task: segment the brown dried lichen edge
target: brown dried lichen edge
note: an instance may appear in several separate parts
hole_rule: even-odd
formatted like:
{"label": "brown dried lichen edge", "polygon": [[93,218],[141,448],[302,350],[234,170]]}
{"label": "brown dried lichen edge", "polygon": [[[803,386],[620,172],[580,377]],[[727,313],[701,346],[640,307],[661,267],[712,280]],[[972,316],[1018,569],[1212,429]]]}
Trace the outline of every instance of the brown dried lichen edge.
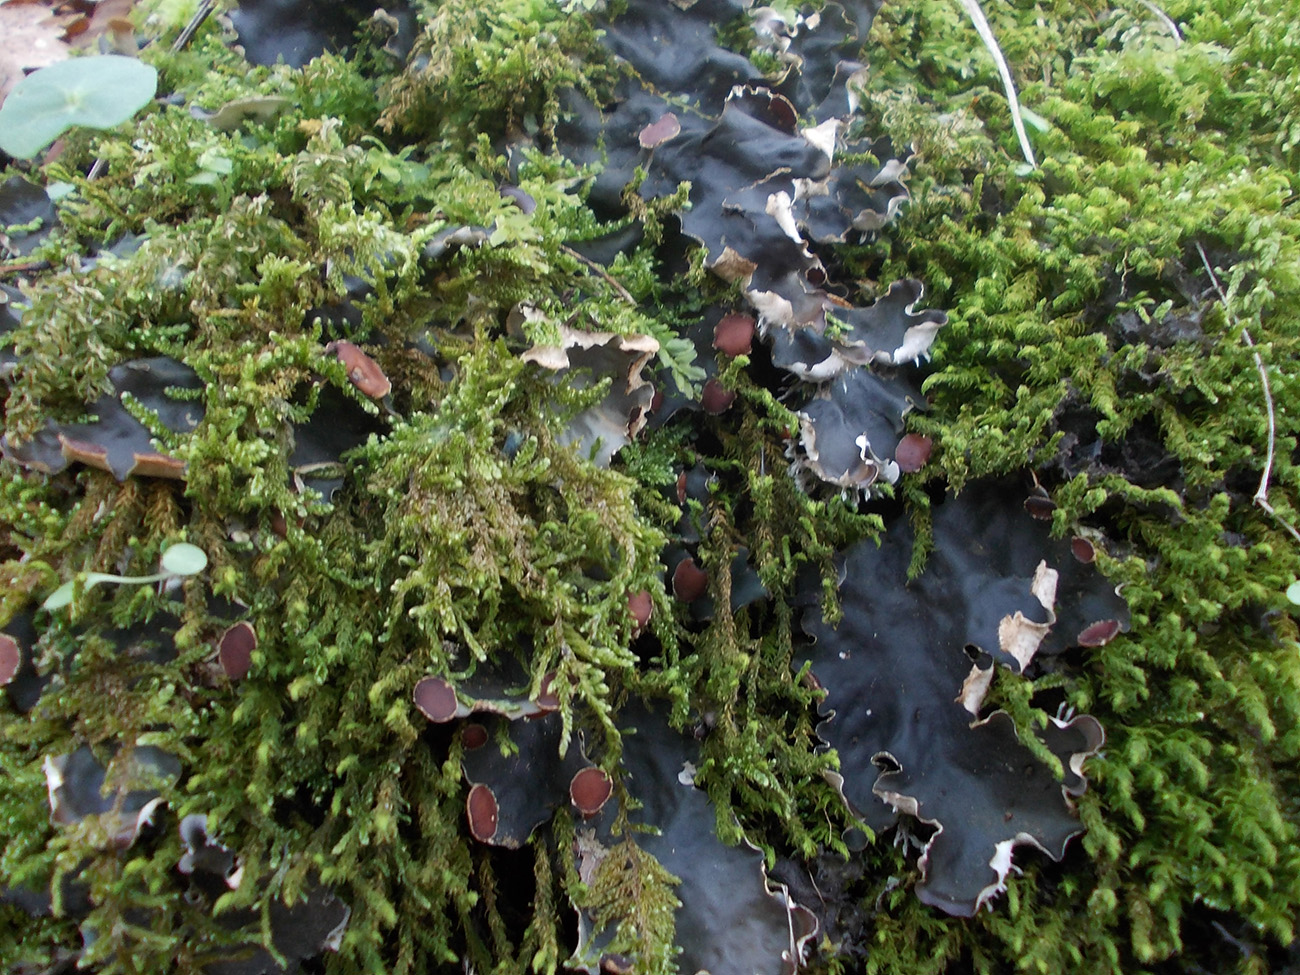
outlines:
{"label": "brown dried lichen edge", "polygon": [[0,633],[0,687],[7,685],[14,679],[22,665],[22,648],[16,639],[8,634]]}
{"label": "brown dried lichen edge", "polygon": [[257,633],[249,621],[240,621],[225,630],[219,640],[218,657],[221,667],[230,680],[242,680],[247,676],[252,664],[252,654],[258,646]]}

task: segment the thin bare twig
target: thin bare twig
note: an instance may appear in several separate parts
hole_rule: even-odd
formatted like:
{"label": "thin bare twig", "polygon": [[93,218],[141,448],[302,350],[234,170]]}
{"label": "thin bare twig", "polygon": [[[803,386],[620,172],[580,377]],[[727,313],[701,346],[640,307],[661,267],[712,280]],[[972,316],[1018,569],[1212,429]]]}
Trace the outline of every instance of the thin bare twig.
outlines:
{"label": "thin bare twig", "polygon": [[42,260],[32,260],[12,263],[0,264],[0,278],[8,277],[15,274],[47,270],[51,267],[50,262]]}
{"label": "thin bare twig", "polygon": [[1275,406],[1271,391],[1271,386],[1264,363],[1247,328],[1239,324],[1232,312],[1227,296],[1210,264],[1203,246],[1197,241],[1196,247],[1212,284],[1222,303],[1230,322],[1239,329],[1244,342],[1252,351],[1253,358],[1260,377],[1267,411],[1268,435],[1266,461],[1253,501],[1271,516],[1300,543],[1300,532],[1277,513],[1268,500],[1269,483],[1275,456],[1276,422]]}
{"label": "thin bare twig", "polygon": [[619,282],[601,265],[566,245],[561,245],[561,250],[565,253],[579,261],[613,287],[623,300],[634,307],[638,304],[636,300],[624,286]]}
{"label": "thin bare twig", "polygon": [[1036,160],[1024,126],[1017,94],[1011,72],[988,22],[977,0],[960,0],[960,1],[997,66],[1009,104],[1013,123],[1024,157],[1029,164],[1036,168]]}
{"label": "thin bare twig", "polygon": [[217,6],[213,0],[203,0],[196,12],[178,36],[171,48],[172,54],[181,51],[189,44],[198,30]]}
{"label": "thin bare twig", "polygon": [[1182,36],[1175,22],[1160,8],[1150,0],[1139,0],[1137,1],[1158,19],[1159,19],[1175,40],[1175,47],[1181,46],[1182,40]]}

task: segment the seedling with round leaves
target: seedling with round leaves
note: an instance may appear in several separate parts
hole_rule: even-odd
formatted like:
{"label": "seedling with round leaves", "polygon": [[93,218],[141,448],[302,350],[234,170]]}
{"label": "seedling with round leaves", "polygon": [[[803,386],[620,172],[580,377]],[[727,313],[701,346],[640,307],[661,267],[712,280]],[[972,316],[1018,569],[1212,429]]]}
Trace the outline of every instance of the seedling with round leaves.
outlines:
{"label": "seedling with round leaves", "polygon": [[96,572],[83,573],[63,584],[47,597],[41,606],[50,612],[71,605],[78,582],[83,592],[102,582],[110,582],[120,584],[143,584],[166,581],[175,578],[197,575],[206,568],[208,560],[206,553],[195,545],[188,543],[177,543],[165,550],[161,558],[161,571],[150,575],[135,577]]}
{"label": "seedling with round leaves", "polygon": [[98,129],[108,129],[127,121],[150,102],[156,94],[158,77],[156,69],[133,58],[119,55],[98,55],[66,60],[41,69],[22,79],[13,89],[0,107],[0,149],[18,159],[32,158],[72,127],[81,126]]}

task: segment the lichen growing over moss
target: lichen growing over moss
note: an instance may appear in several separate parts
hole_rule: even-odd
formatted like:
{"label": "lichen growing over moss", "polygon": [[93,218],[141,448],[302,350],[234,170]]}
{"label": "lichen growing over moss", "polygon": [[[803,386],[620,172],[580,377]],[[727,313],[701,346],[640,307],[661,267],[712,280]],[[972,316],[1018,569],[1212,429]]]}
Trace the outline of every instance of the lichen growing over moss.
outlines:
{"label": "lichen growing over moss", "polygon": [[[579,749],[610,777],[618,807],[636,819],[636,778],[625,776],[620,717],[653,698],[675,729],[699,740],[699,760],[681,772],[705,793],[727,843],[754,842],[777,881],[822,917],[814,971],[1281,971],[1296,939],[1300,655],[1294,613],[1283,594],[1300,572],[1295,417],[1300,228],[1295,217],[1298,101],[1291,4],[1172,3],[1091,10],[1064,3],[1017,3],[988,9],[1018,83],[1041,166],[1020,163],[995,70],[952,2],[887,5],[855,43],[849,24],[864,20],[829,7],[822,19],[773,13],[756,36],[739,4],[700,1],[720,30],[701,41],[736,80],[785,85],[792,101],[744,96],[781,144],[820,164],[818,146],[781,107],[833,84],[818,57],[860,57],[835,166],[905,165],[909,202],[843,243],[756,235],[800,274],[772,287],[857,309],[915,278],[926,285],[925,304],[949,315],[918,375],[927,399],[904,427],[933,446],[895,485],[862,499],[790,477],[802,405],[823,394],[815,379],[794,379],[767,343],[715,350],[710,324],[755,310],[745,277],[709,272],[705,252],[682,232],[689,185],[646,184],[653,156],[681,148],[640,138],[583,147],[581,163],[556,146],[631,97],[599,31],[630,12],[494,0],[471,10],[417,3],[407,61],[379,48],[383,32],[367,27],[355,47],[300,68],[248,67],[215,21],[167,52],[179,23],[141,54],[160,68],[164,99],[129,128],[70,133],[58,158],[26,174],[59,190],[58,226],[35,253],[0,265],[6,458],[0,483],[0,623],[19,648],[21,666],[0,692],[0,964],[45,970],[74,961],[92,972],[208,971],[242,953],[331,972],[560,971],[576,949],[575,909],[615,925],[639,972],[672,970],[681,920],[669,922],[674,882],[634,831],[600,877],[582,877],[573,850],[589,824],[564,807],[515,852],[480,845],[469,833],[464,726],[431,724],[412,701],[424,678],[505,684],[514,699],[555,698],[565,749]],[[856,608],[838,602],[843,552],[866,560],[887,525],[909,524],[917,539],[899,586],[925,578],[943,496],[994,476],[1033,494],[1032,510],[1067,539],[1095,539],[1095,568],[1123,591],[1131,629],[1101,643],[1041,655],[981,689],[1012,725],[1041,775],[1066,772],[1037,734],[1071,712],[1091,715],[1107,730],[1104,753],[1087,760],[1088,791],[1074,798],[1083,835],[1059,863],[1019,854],[1003,899],[968,920],[948,917],[916,900],[921,813],[869,837],[832,783],[853,771],[817,736],[824,694],[801,618],[829,627]],[[643,337],[665,407],[603,466],[565,443],[572,418],[603,400],[622,376],[574,382],[524,360],[567,328]],[[185,478],[119,477],[78,463],[57,430],[83,430],[121,363],[167,357],[198,378],[167,395],[196,409],[193,430],[168,428],[140,397],[120,398]],[[52,769],[79,767],[59,756],[84,755],[113,791],[139,755],[169,755],[181,771],[148,784],[161,801],[137,834],[117,841],[100,813],[51,821]],[[40,610],[48,593],[83,571],[148,576],[177,541],[208,555],[205,574],[158,587],[94,587],[63,611]],[[209,855],[224,849],[238,873],[182,870],[184,816],[204,816]],[[335,943],[321,931],[294,943],[303,907],[334,898],[351,909]],[[206,118],[234,99],[274,96],[287,102],[230,130]],[[392,385],[367,396],[329,343],[352,343]],[[246,668],[224,668],[217,645],[236,622],[252,633]],[[679,98],[680,130],[703,136],[721,107]],[[68,455],[58,474],[21,466],[22,443]],[[656,886],[652,912],[612,877],[634,874]],[[565,128],[582,104],[611,110]],[[598,181],[626,163],[629,186]],[[688,558],[694,589],[673,582]]]}

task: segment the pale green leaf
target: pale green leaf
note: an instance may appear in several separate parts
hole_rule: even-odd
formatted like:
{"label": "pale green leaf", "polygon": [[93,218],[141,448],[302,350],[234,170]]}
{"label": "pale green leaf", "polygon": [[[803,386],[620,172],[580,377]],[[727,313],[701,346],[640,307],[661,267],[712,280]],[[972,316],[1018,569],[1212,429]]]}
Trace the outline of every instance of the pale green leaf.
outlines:
{"label": "pale green leaf", "polygon": [[22,79],[11,91],[0,110],[0,149],[18,159],[32,158],[71,127],[110,128],[128,120],[153,99],[157,89],[157,69],[133,58],[117,55],[99,55],[66,60],[41,69]]}
{"label": "pale green leaf", "polygon": [[193,544],[185,543],[178,543],[168,548],[162,555],[161,564],[164,571],[172,575],[183,576],[191,576],[203,571],[207,566],[208,558],[205,552]]}

